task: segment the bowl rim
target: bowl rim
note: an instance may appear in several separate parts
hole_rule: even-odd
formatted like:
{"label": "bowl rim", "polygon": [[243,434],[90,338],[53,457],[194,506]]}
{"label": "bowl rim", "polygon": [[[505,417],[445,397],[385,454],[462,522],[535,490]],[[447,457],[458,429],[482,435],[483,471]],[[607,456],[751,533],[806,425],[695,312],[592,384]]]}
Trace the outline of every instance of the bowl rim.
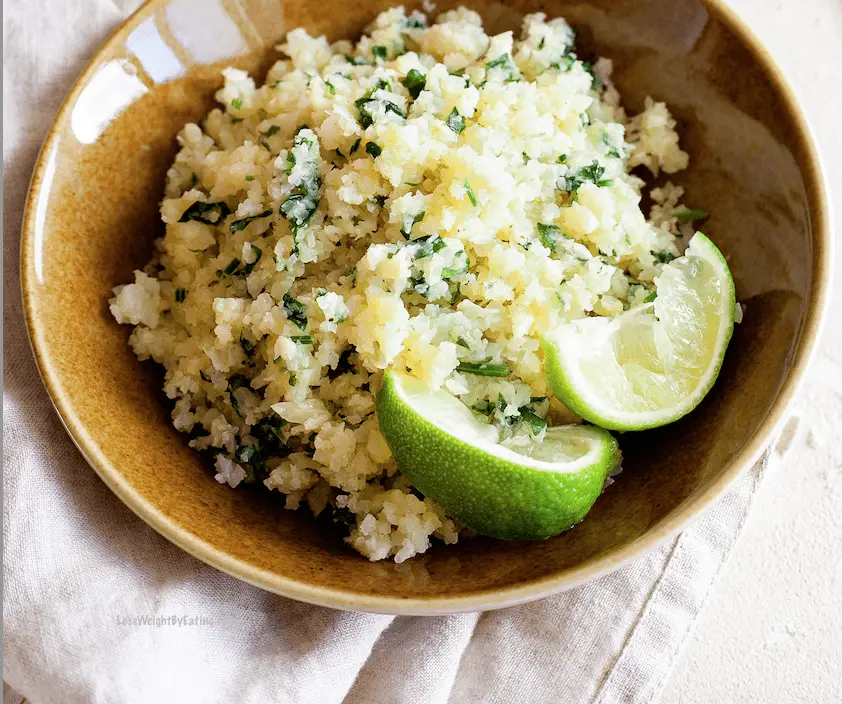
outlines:
{"label": "bowl rim", "polygon": [[788,79],[757,36],[724,0],[700,0],[707,10],[743,41],[769,75],[770,82],[783,98],[805,157],[804,172],[814,239],[814,274],[806,316],[788,373],[773,404],[752,438],[706,490],[640,537],[587,562],[553,575],[519,585],[489,589],[464,596],[395,597],[363,594],[336,587],[315,587],[249,564],[226,553],[179,525],[123,480],[120,471],[111,464],[74,413],[72,399],[62,391],[57,372],[41,342],[39,322],[33,311],[38,287],[32,279],[37,205],[43,195],[44,177],[48,156],[58,145],[58,127],[66,121],[70,109],[107,51],[168,0],[147,0],[104,41],[76,79],[60,107],[39,152],[27,195],[21,234],[20,278],[21,290],[28,337],[42,381],[65,430],[88,463],[118,498],[154,530],[197,559],[235,578],[274,593],[306,603],[338,609],[400,615],[439,615],[496,609],[525,603],[570,589],[614,571],[667,542],[701,516],[712,503],[720,497],[741,472],[756,463],[787,417],[785,411],[793,398],[816,351],[829,302],[833,264],[833,244],[827,180],[811,128]]}

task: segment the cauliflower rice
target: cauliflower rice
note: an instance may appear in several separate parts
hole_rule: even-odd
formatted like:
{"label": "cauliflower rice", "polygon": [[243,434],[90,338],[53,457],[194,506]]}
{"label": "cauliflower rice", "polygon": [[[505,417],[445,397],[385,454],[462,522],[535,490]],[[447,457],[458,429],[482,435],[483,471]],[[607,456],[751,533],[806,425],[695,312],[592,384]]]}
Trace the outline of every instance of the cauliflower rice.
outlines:
{"label": "cauliflower rice", "polygon": [[[542,332],[581,316],[616,316],[651,299],[661,266],[679,255],[682,189],[668,183],[650,192],[654,203],[648,222],[640,206],[643,182],[628,172],[637,166],[673,174],[688,165],[665,104],[647,100],[644,113],[628,118],[610,81],[611,62],[602,58],[592,66],[573,54],[575,31],[563,20],[527,15],[517,40],[511,32],[488,37],[477,14],[464,8],[442,14],[429,27],[425,15],[398,7],[381,13],[356,45],[311,37],[302,28],[291,31],[280,49],[289,57],[274,64],[260,89],[246,73],[230,67],[203,126],[187,124],[179,135],[180,152],[168,173],[161,215],[167,229],[152,260],[129,285],[115,287],[110,309],[118,322],[135,326],[129,341],[137,357],[162,364],[175,428],[191,435],[190,446],[214,455],[215,480],[233,487],[257,482],[283,494],[289,510],[306,504],[315,516],[326,511],[347,531],[346,542],[371,560],[404,560],[429,548],[431,537],[453,544],[465,530],[402,478],[378,427],[373,398],[384,369],[398,367],[434,388],[444,388],[504,430],[509,440],[540,435],[548,422],[571,422],[571,413],[548,395],[539,343]],[[506,369],[504,376],[484,376],[487,369]]]}

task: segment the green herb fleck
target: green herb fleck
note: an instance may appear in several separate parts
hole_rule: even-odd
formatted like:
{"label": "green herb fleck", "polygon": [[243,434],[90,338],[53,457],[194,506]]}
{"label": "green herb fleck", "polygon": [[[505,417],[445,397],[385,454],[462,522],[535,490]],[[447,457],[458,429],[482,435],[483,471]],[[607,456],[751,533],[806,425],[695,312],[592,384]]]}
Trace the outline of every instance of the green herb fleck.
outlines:
{"label": "green herb fleck", "polygon": [[240,98],[236,98],[231,101],[232,108],[233,107],[238,110],[242,108],[243,104],[243,100]]}
{"label": "green herb fleck", "polygon": [[295,336],[291,336],[290,339],[294,342],[306,345],[314,344],[314,338],[310,335],[299,335]]}
{"label": "green herb fleck", "polygon": [[620,158],[621,155],[608,133],[603,131],[601,134],[601,141],[609,148],[607,152],[608,156],[613,157]]}
{"label": "green herb fleck", "polygon": [[239,342],[244,351],[247,356],[251,356],[257,344],[241,336]]}
{"label": "green herb fleck", "polygon": [[441,277],[444,280],[448,280],[466,273],[469,269],[470,265],[470,261],[463,249],[456,253],[456,257],[465,256],[465,264],[460,268],[446,267],[442,268]]}
{"label": "green herb fleck", "polygon": [[676,259],[676,256],[671,253],[667,251],[661,251],[659,252],[652,252],[653,255],[659,263],[668,263]]}
{"label": "green herb fleck", "polygon": [[376,143],[372,142],[367,142],[365,148],[366,152],[374,158],[379,157],[382,152],[382,149]]}
{"label": "green herb fleck", "polygon": [[245,176],[245,181],[249,182],[254,180],[254,176],[250,175],[246,175],[248,176]]}
{"label": "green herb fleck", "polygon": [[405,19],[403,23],[404,29],[422,29],[426,27],[426,24],[423,18],[423,15],[417,14],[414,12]]}
{"label": "green herb fleck", "polygon": [[238,272],[237,275],[245,277],[248,276],[262,257],[262,250],[256,246],[252,244],[251,247],[252,256],[254,257],[254,261],[252,263],[244,265],[243,269]]}
{"label": "green herb fleck", "polygon": [[467,179],[463,183],[467,195],[473,206],[476,207],[477,205],[477,200],[475,195]]}
{"label": "green herb fleck", "polygon": [[186,290],[183,288],[176,288],[174,293],[175,297],[175,301],[180,303],[185,301],[186,295]]}
{"label": "green herb fleck", "polygon": [[289,319],[302,330],[306,329],[307,325],[306,306],[302,303],[286,293],[283,297],[283,305]]}
{"label": "green herb fleck", "polygon": [[551,224],[538,223],[537,228],[540,240],[543,246],[547,248],[552,252],[556,252],[556,247],[560,239],[566,238],[559,226]]}
{"label": "green herb fleck", "polygon": [[516,80],[517,69],[510,55],[506,53],[486,63],[486,67],[487,71],[498,69],[506,73],[506,82]]}
{"label": "green herb fleck", "polygon": [[425,211],[422,211],[414,216],[410,215],[404,216],[402,220],[401,233],[405,239],[409,240],[411,235],[412,227],[423,220],[425,216]]}
{"label": "green herb fleck", "polygon": [[372,54],[375,60],[386,60],[388,55],[388,51],[387,47],[380,45],[376,45],[372,47]]}
{"label": "green herb fleck", "polygon": [[464,117],[460,115],[455,106],[447,119],[447,125],[451,130],[457,134],[460,134],[465,128],[465,121]]}
{"label": "green herb fleck", "polygon": [[245,417],[240,408],[237,400],[233,390],[229,390],[228,394],[229,396],[229,400],[233,409],[241,419]]}
{"label": "green herb fleck", "polygon": [[413,99],[417,99],[421,92],[424,90],[426,82],[426,76],[416,69],[411,69],[402,81],[402,83],[407,89]]}
{"label": "green herb fleck", "polygon": [[483,415],[490,415],[494,410],[496,406],[489,401],[484,399],[470,407],[471,409]]}
{"label": "green herb fleck", "polygon": [[[231,212],[227,204],[221,201],[212,203],[197,201],[190,206],[182,215],[179,219],[179,222],[197,221],[205,224],[214,225],[218,224]],[[213,214],[215,212],[217,216],[216,220],[211,220],[206,217],[206,214]]]}
{"label": "green herb fleck", "polygon": [[510,369],[504,365],[497,365],[484,363],[461,363],[455,368],[458,372],[491,377],[508,377],[511,373]]}
{"label": "green herb fleck", "polygon": [[686,209],[682,209],[672,213],[672,216],[675,217],[678,222],[684,223],[697,221],[706,219],[708,217],[708,213],[702,210]]}
{"label": "green herb fleck", "polygon": [[267,474],[265,461],[262,455],[259,441],[252,444],[245,445],[241,445],[237,448],[236,457],[240,462],[249,464],[256,478],[264,478]]}
{"label": "green herb fleck", "polygon": [[562,190],[569,192],[575,192],[584,182],[592,182],[599,186],[607,186],[612,184],[611,180],[601,180],[605,170],[596,159],[592,163],[579,169],[579,171],[559,179],[558,187]]}
{"label": "green herb fleck", "polygon": [[233,221],[230,225],[230,230],[232,233],[240,231],[246,228],[248,224],[255,220],[270,216],[273,212],[271,208],[258,214]]}
{"label": "green herb fleck", "polygon": [[644,300],[644,303],[649,303],[655,300],[657,296],[657,291],[653,291],[649,294],[648,294]]}
{"label": "green herb fleck", "polygon": [[446,243],[437,235],[427,238],[422,238],[414,241],[419,245],[416,253],[413,259],[422,259],[440,251],[446,247]]}
{"label": "green herb fleck", "polygon": [[234,258],[222,271],[222,275],[227,276],[231,276],[236,271],[240,264],[240,260],[238,258]]}
{"label": "green herb fleck", "polygon": [[354,102],[360,116],[360,124],[365,128],[374,123],[374,116],[372,112],[376,107],[377,103],[383,103],[383,109],[387,112],[392,112],[405,119],[407,114],[396,104],[387,98],[372,98],[373,94],[378,90],[391,91],[391,86],[387,81],[380,79],[374,88],[370,90],[363,96]]}
{"label": "green herb fleck", "polygon": [[594,90],[598,92],[602,90],[604,86],[600,78],[594,73],[592,64],[586,61],[582,61],[582,66],[586,72],[590,74],[592,81],[592,86]]}
{"label": "green herb fleck", "polygon": [[524,422],[528,423],[531,427],[533,435],[537,435],[547,428],[547,421],[539,416],[532,410],[528,407],[524,407],[520,409],[520,419]]}

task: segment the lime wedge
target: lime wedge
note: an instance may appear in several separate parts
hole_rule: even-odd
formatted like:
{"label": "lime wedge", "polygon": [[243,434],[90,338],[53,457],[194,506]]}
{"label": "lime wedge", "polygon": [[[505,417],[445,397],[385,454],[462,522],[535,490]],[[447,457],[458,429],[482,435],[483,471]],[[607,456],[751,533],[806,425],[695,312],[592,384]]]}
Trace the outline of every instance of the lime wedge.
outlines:
{"label": "lime wedge", "polygon": [[424,495],[436,503],[455,519],[482,534],[505,539],[545,539],[570,528],[583,518],[602,491],[607,477],[620,461],[617,442],[606,430],[592,426],[574,425],[548,428],[541,441],[530,442],[524,447],[508,447],[498,442],[499,434],[495,427],[477,419],[465,405],[447,391],[430,391],[418,380],[389,371],[377,396],[377,413],[380,426],[400,469]]}
{"label": "lime wedge", "polygon": [[657,427],[673,422],[693,410],[710,390],[718,375],[733,329],[736,306],[734,283],[725,259],[713,243],[699,232],[691,240],[685,255],[664,266],[661,275],[655,279],[657,298],[614,318],[586,318],[563,326],[544,337],[545,369],[552,392],[574,412],[589,422],[614,430],[640,430]]}

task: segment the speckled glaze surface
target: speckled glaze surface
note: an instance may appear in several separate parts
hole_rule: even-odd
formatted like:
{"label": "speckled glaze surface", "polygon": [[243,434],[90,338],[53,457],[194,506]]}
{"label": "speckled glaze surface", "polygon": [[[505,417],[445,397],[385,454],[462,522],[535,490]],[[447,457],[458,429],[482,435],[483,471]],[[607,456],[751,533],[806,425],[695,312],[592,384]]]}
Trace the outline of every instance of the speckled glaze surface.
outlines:
{"label": "speckled glaze surface", "polygon": [[678,423],[659,430],[623,436],[624,470],[579,527],[545,542],[506,542],[480,538],[433,550],[402,565],[367,562],[311,516],[284,511],[280,495],[248,490],[233,491],[216,483],[170,422],[158,367],[137,361],[126,343],[130,331],[112,321],[106,304],[112,287],[129,280],[132,270],[145,264],[163,227],[157,211],[166,172],[176,152],[175,133],[188,121],[201,119],[210,107],[221,67],[236,64],[259,78],[277,56],[271,47],[287,30],[300,26],[333,40],[356,35],[387,3],[278,0],[151,0],[108,41],[72,89],[43,148],[33,178],[23,230],[22,283],[29,332],[41,374],[68,431],[101,479],[140,517],[183,549],[229,574],[285,596],[342,609],[427,614],[495,608],[542,597],[602,575],[670,538],[710,504],[739,472],[759,457],[806,367],[815,342],[830,283],[831,242],[828,206],[818,159],[795,100],[763,49],[725,8],[713,0],[593,0],[587,3],[522,0],[504,3],[469,0],[440,2],[439,10],[463,4],[479,11],[492,31],[518,28],[521,15],[539,10],[580,25],[580,43],[588,52],[615,59],[615,79],[629,109],[640,109],[646,94],[667,102],[678,119],[682,145],[691,155],[691,168],[675,180],[687,189],[689,202],[712,213],[704,228],[727,256],[746,315],[737,328],[717,384],[699,409]]}

